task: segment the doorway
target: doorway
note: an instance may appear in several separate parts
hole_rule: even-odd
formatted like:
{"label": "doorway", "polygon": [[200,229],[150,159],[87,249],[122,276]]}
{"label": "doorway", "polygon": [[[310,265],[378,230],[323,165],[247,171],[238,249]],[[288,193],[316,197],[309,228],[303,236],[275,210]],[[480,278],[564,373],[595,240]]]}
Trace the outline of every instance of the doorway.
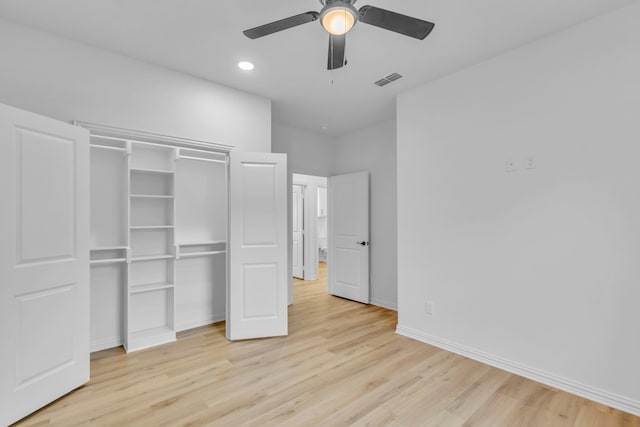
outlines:
{"label": "doorway", "polygon": [[320,262],[324,268],[326,274],[326,264],[329,259],[328,247],[327,198],[327,177],[299,174],[293,173],[292,178],[292,207],[291,232],[292,252],[291,256],[292,272],[294,278],[307,281],[320,279]]}

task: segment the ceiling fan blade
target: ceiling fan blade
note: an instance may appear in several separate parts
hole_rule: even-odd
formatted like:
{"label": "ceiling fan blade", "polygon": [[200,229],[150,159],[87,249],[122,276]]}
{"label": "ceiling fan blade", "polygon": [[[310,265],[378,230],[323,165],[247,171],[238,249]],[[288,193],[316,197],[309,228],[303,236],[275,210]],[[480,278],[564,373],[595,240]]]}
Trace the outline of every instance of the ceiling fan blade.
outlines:
{"label": "ceiling fan blade", "polygon": [[308,12],[286,18],[267,24],[243,31],[244,35],[251,39],[255,39],[297,26],[318,20],[319,12]]}
{"label": "ceiling fan blade", "polygon": [[360,22],[362,22],[411,37],[422,40],[432,31],[435,25],[433,23],[375,7],[369,5],[365,5],[359,9],[360,17]]}
{"label": "ceiling fan blade", "polygon": [[335,35],[330,35],[329,47],[328,64],[328,70],[332,70],[340,68],[345,65],[345,52],[346,34],[337,36]]}

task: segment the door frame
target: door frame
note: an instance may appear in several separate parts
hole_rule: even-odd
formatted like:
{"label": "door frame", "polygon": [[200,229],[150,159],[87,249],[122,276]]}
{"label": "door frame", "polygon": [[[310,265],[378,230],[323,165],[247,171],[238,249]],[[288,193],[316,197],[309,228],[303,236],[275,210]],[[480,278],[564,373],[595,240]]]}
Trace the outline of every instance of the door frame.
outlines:
{"label": "door frame", "polygon": [[[295,172],[289,171],[289,212],[292,212],[292,193],[293,185],[300,185],[305,186],[304,221],[305,225],[304,260],[304,280],[315,280],[318,276],[317,266],[318,260],[317,245],[318,247],[317,232],[317,187],[327,187],[328,177],[319,175],[308,174],[301,172]],[[293,279],[291,261],[292,235],[292,218],[289,218],[289,278],[290,282],[289,287],[289,304],[293,304]]]}
{"label": "door frame", "polygon": [[[292,247],[292,256],[291,261],[292,277],[307,280],[305,276],[307,268],[306,258],[308,257],[307,241],[308,239],[306,229],[308,222],[306,218],[306,206],[307,202],[306,185],[298,184],[295,183],[291,185],[293,193],[293,188],[300,187],[301,191],[302,205],[302,211],[300,229],[302,244],[302,277],[296,276],[293,273],[293,244]],[[290,212],[292,221],[292,228],[291,239],[293,243],[293,210],[294,204],[292,195],[292,202],[291,206],[292,208]]]}

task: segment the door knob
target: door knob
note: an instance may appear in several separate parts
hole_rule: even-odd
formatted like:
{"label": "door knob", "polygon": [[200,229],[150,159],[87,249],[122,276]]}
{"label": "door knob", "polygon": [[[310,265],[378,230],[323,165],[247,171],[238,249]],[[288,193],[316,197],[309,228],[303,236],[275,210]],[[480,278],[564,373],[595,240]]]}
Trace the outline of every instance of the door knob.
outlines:
{"label": "door knob", "polygon": [[369,244],[369,243],[365,241],[360,241],[362,242],[358,242],[356,243],[362,246],[365,246]]}

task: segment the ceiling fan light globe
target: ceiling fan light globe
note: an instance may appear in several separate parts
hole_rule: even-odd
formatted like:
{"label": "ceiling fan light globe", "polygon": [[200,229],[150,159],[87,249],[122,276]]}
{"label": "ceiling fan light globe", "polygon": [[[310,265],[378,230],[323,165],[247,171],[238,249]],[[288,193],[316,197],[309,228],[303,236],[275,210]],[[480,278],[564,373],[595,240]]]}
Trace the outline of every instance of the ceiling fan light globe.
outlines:
{"label": "ceiling fan light globe", "polygon": [[356,18],[355,11],[347,7],[339,6],[326,8],[322,13],[321,22],[326,31],[333,35],[337,35],[337,36],[345,34],[350,31],[356,22]]}

